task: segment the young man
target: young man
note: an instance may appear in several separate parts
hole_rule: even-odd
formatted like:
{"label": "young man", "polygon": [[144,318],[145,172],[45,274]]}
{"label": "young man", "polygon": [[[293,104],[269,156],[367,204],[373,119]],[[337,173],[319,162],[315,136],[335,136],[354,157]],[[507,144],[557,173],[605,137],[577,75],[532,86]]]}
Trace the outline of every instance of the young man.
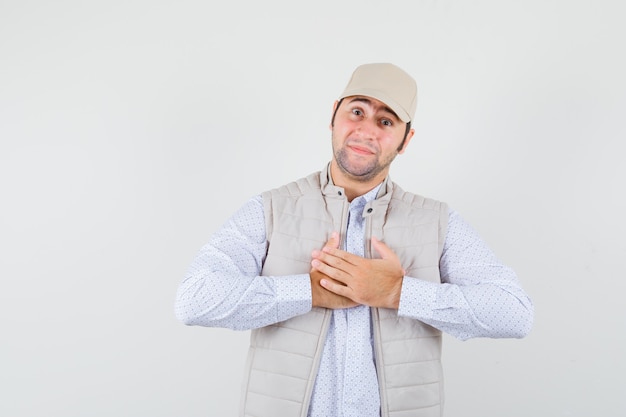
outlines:
{"label": "young man", "polygon": [[394,64],[378,63],[358,66],[336,104],[331,122],[333,157],[324,170],[252,198],[217,231],[194,259],[177,293],[176,314],[184,324],[252,330],[241,408],[241,416],[269,417],[306,416],[316,417],[441,416],[443,407],[441,357],[441,331],[463,340],[474,337],[523,338],[531,329],[533,318],[533,305],[512,270],[499,262],[475,231],[444,203],[406,192],[388,178],[390,165],[396,156],[404,152],[414,135],[411,122],[416,109],[417,89],[414,79]]}

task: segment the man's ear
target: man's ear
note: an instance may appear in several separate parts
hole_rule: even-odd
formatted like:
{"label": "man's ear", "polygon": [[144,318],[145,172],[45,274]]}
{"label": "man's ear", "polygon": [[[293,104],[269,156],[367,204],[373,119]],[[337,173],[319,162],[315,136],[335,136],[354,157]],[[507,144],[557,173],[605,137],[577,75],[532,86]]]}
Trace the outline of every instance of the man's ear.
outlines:
{"label": "man's ear", "polygon": [[338,103],[339,105],[339,100],[335,100],[334,104],[333,105],[333,109],[331,113],[331,120],[329,126],[329,127],[332,131],[332,128],[334,123],[334,119],[337,109]]}
{"label": "man's ear", "polygon": [[406,139],[405,139],[401,149],[398,150],[398,154],[400,154],[404,153],[410,142],[415,132],[416,131],[412,128],[411,128],[406,136]]}

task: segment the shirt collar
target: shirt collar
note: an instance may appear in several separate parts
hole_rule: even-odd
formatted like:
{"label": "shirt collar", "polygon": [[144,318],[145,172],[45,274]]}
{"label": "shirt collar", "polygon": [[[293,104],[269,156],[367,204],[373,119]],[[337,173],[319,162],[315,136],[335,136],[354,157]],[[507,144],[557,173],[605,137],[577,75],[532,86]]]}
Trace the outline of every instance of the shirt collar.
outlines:
{"label": "shirt collar", "polygon": [[372,201],[377,197],[379,190],[383,183],[382,181],[381,183],[365,194],[354,199],[362,199],[367,203],[371,202]]}

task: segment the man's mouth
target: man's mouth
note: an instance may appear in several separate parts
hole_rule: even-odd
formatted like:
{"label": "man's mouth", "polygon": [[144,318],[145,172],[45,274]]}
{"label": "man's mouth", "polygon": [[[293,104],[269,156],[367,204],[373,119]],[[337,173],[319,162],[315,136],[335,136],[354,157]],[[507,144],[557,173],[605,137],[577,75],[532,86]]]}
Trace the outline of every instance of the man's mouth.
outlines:
{"label": "man's mouth", "polygon": [[372,150],[366,147],[352,144],[347,146],[354,152],[361,155],[371,155],[376,153]]}

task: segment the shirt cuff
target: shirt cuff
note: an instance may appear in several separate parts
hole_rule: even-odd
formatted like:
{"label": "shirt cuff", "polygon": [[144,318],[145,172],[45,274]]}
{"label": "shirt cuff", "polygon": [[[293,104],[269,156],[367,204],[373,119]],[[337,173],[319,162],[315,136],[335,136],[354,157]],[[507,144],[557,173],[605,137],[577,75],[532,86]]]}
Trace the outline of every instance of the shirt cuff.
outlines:
{"label": "shirt cuff", "polygon": [[293,275],[274,277],[274,285],[277,303],[277,315],[278,321],[283,321],[299,315],[305,314],[311,310],[312,306],[312,297],[310,277],[309,274]]}
{"label": "shirt cuff", "polygon": [[433,312],[435,308],[439,284],[426,281],[415,278],[405,276],[403,280],[398,311],[398,316],[407,317],[419,320],[429,320],[433,318]]}

